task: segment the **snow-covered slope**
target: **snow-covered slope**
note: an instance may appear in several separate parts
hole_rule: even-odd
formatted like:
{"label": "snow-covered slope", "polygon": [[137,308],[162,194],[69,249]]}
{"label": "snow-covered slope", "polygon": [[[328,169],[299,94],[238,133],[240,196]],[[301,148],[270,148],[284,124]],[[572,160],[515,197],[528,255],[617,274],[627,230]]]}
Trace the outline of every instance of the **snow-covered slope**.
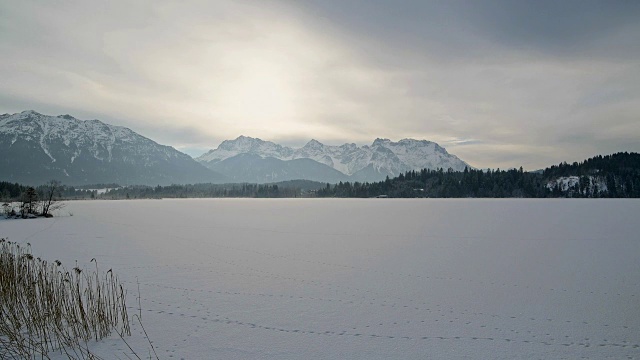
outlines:
{"label": "snow-covered slope", "polygon": [[606,178],[599,176],[587,175],[589,176],[565,176],[556,178],[548,181],[546,186],[550,191],[567,192],[572,192],[584,196],[596,196],[608,191],[608,188]]}
{"label": "snow-covered slope", "polygon": [[294,151],[293,158],[297,159],[302,158],[308,158],[329,166],[341,172],[346,175],[351,175],[353,172],[353,165],[348,161],[344,161],[346,155],[356,152],[359,148],[354,144],[344,144],[340,146],[328,146],[321,143],[314,139],[312,139],[303,147]]}
{"label": "snow-covered slope", "polygon": [[269,157],[273,157],[279,159],[286,159],[290,157],[294,150],[271,142],[255,138],[241,136],[234,140],[226,140],[221,143],[217,149],[208,152],[197,158],[199,162],[212,164],[242,154],[249,154],[258,155],[264,158]]}
{"label": "snow-covered slope", "polygon": [[124,127],[110,125],[97,120],[79,120],[69,115],[51,116],[40,114],[34,111],[26,111],[11,115],[0,115],[0,150],[4,154],[0,164],[0,177],[5,180],[39,184],[55,178],[67,184],[100,183],[115,182],[125,184],[167,184],[175,182],[196,182],[214,181],[222,177],[203,167],[188,156],[169,146],[161,145]]}
{"label": "snow-covered slope", "polygon": [[386,176],[397,176],[402,172],[426,168],[433,169],[441,168],[446,169],[450,168],[461,171],[468,165],[454,155],[450,154],[438,144],[424,140],[404,139],[394,143],[388,139],[377,139],[370,145],[360,147],[352,143],[339,146],[331,146],[325,145],[314,139],[301,148],[297,149],[283,146],[256,138],[241,136],[234,140],[226,140],[216,149],[212,150],[195,159],[213,169],[215,164],[242,154],[256,155],[262,158],[274,158],[279,160],[288,161],[299,159],[310,159],[330,167],[356,180],[363,181],[374,181],[382,179]]}
{"label": "snow-covered slope", "polygon": [[442,168],[446,170],[450,168],[457,171],[463,171],[465,167],[470,166],[455,156],[450,154],[442,147],[436,143],[425,140],[404,139],[397,142],[393,142],[388,139],[376,139],[372,146],[373,149],[384,148],[389,150],[408,168],[412,170],[425,168],[432,169]]}

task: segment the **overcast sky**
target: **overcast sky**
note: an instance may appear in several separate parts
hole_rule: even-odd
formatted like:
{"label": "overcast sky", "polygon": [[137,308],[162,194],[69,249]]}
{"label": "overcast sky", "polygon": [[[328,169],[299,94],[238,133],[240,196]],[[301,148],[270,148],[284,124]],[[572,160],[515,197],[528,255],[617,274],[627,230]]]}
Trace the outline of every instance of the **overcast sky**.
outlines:
{"label": "overcast sky", "polygon": [[392,0],[256,1],[20,1],[0,0],[0,114],[32,109],[50,115],[69,114],[82,119],[98,119],[116,125],[126,126],[156,141],[197,156],[225,140],[244,135],[300,147],[313,138],[331,146],[349,142],[368,145],[378,136],[396,141],[406,137],[436,141],[475,167],[538,169],[562,161],[578,161],[599,154],[640,150],[640,1],[458,1]]}

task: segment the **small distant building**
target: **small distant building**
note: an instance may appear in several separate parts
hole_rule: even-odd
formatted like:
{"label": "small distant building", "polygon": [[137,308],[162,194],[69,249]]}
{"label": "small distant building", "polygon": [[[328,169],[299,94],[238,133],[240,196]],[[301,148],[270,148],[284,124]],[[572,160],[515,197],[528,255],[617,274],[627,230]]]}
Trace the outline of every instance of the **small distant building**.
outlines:
{"label": "small distant building", "polygon": [[381,194],[381,195],[376,196],[376,198],[388,198],[388,195]]}

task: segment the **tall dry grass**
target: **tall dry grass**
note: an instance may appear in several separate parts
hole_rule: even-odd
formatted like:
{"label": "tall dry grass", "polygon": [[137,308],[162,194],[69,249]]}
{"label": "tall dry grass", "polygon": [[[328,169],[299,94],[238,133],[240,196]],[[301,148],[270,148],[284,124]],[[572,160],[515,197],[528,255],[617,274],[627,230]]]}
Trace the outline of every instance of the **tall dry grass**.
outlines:
{"label": "tall dry grass", "polygon": [[129,319],[126,306],[126,291],[111,270],[101,274],[96,259],[91,260],[95,265],[95,270],[87,271],[75,266],[70,272],[57,260],[51,263],[32,255],[30,245],[25,246],[0,238],[0,359],[48,359],[51,352],[59,352],[73,359],[90,359],[97,358],[88,349],[87,342],[110,336],[114,330],[121,336],[130,335]]}

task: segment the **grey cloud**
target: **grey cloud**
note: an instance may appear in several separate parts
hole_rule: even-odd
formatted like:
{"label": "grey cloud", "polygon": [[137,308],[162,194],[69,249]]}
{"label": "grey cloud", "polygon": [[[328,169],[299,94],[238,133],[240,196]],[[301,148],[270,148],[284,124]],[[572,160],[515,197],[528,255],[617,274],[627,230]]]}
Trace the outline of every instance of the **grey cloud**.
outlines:
{"label": "grey cloud", "polygon": [[487,5],[482,2],[472,2],[474,16],[467,17],[475,26],[487,36],[510,47],[524,49],[529,48],[553,54],[604,57],[636,54],[640,49],[632,34],[640,29],[637,19],[640,14],[640,3],[632,1],[587,1],[569,0],[563,1],[544,0],[540,1],[495,1]]}
{"label": "grey cloud", "polygon": [[[79,118],[96,118],[133,129],[159,142],[193,150],[216,147],[222,140],[242,134],[299,146],[314,138],[331,145],[349,142],[368,145],[376,136],[398,140],[407,136],[438,141],[475,166],[540,168],[572,157],[577,159],[614,150],[640,151],[638,121],[640,110],[640,9],[640,1],[435,1],[407,0],[399,2],[375,0],[274,1],[215,1],[181,2],[152,1],[122,2],[16,3],[0,2],[0,112],[15,112],[28,109],[54,114],[69,113]],[[277,125],[240,117],[259,116],[269,104],[244,104],[270,89],[272,78],[291,88],[285,101],[291,103],[290,119]],[[260,71],[283,71],[265,81]],[[259,90],[242,88],[242,74],[249,77],[246,87],[264,86]],[[243,74],[243,66],[258,66],[254,73]],[[252,94],[238,102],[226,95],[241,96]],[[238,64],[244,56],[253,62]]]}
{"label": "grey cloud", "polygon": [[333,0],[318,2],[314,1],[300,2],[307,12],[320,18],[326,26],[335,25],[365,39],[377,39],[373,43],[388,48],[414,47],[430,53],[429,55],[452,61],[473,58],[482,61],[495,56],[495,52],[531,50],[554,55],[569,55],[607,57],[628,56],[640,52],[640,46],[635,35],[640,29],[640,24],[637,20],[640,15],[640,3],[632,1],[581,1],[577,0],[555,1],[551,0],[529,1],[496,0],[482,1],[433,1],[411,0],[399,2],[356,0]]}

